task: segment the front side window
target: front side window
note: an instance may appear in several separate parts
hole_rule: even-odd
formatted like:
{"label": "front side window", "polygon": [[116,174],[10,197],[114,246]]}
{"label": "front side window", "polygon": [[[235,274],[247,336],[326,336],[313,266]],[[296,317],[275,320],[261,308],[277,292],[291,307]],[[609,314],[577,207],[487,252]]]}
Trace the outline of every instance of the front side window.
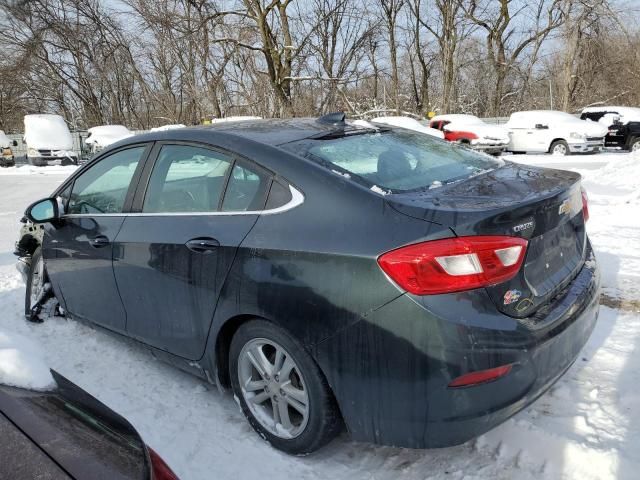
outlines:
{"label": "front side window", "polygon": [[185,145],[164,145],[160,151],[150,178],[143,206],[143,212],[150,213],[167,213],[214,212],[218,210],[220,200],[224,191],[228,171],[232,163],[231,158],[221,153],[201,147]]}
{"label": "front side window", "polygon": [[450,143],[443,142],[426,134],[404,130],[390,130],[386,131],[357,133],[330,139],[320,139],[286,146],[300,154],[301,145],[307,151],[302,154],[332,169],[337,167],[354,179],[373,189],[380,188],[393,192],[401,192],[426,189],[466,178],[502,166],[502,162]]}
{"label": "front side window", "polygon": [[67,214],[105,214],[122,213],[127,193],[139,162],[145,150],[145,145],[119,151],[104,158],[77,177],[74,182],[68,201]]}

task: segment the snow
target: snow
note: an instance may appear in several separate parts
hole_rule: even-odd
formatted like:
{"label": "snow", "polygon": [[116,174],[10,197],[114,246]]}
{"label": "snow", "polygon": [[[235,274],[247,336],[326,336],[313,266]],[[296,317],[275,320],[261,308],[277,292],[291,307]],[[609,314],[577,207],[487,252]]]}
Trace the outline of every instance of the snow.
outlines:
{"label": "snow", "polygon": [[217,118],[210,120],[210,124],[216,124],[234,122],[248,121],[255,120],[259,120],[263,117],[255,116],[230,116],[232,117]]}
{"label": "snow", "polygon": [[280,478],[318,479],[433,480],[515,479],[534,480],[581,480],[636,479],[640,470],[640,338],[640,186],[640,158],[628,153],[608,153],[599,155],[558,157],[549,155],[507,156],[503,159],[570,169],[582,173],[589,196],[591,218],[587,227],[603,272],[603,294],[600,318],[593,335],[574,365],[550,391],[528,408],[494,430],[462,446],[433,450],[410,450],[354,443],[345,434],[316,454],[303,458],[291,457],[274,450],[252,431],[230,393],[220,393],[216,388],[158,360],[138,346],[77,322],[51,316],[38,326],[23,321],[24,286],[14,266],[15,258],[11,253],[19,227],[18,220],[28,203],[48,195],[69,173],[46,167],[0,176],[0,330],[14,332],[38,343],[45,362],[126,417],[183,480],[207,479],[212,477],[245,479]]}
{"label": "snow", "polygon": [[613,106],[599,106],[595,107],[588,107],[583,109],[582,113],[589,113],[608,112],[599,122],[604,123],[609,127],[615,118],[619,118],[621,123],[625,124],[631,122],[640,122],[640,108],[633,107]]}
{"label": "snow", "polygon": [[444,115],[438,115],[432,118],[431,122],[445,121],[450,122],[443,127],[447,132],[469,132],[475,134],[478,138],[471,141],[472,145],[483,145],[508,144],[510,140],[506,129],[501,126],[487,124],[482,120],[476,116],[464,114],[448,114]]}
{"label": "snow", "polygon": [[183,124],[167,124],[169,125],[165,125],[158,127],[157,127],[152,128],[148,131],[153,132],[165,131],[169,130],[182,128],[186,128],[187,127]]}
{"label": "snow", "polygon": [[116,142],[133,136],[135,134],[126,127],[121,125],[105,125],[93,127],[88,129],[89,136],[85,141],[85,143],[101,148],[103,148]]}
{"label": "snow", "polygon": [[55,387],[55,383],[51,374],[50,370],[41,358],[41,349],[30,340],[21,335],[16,334],[0,328],[0,384],[18,387],[33,390],[48,390]]}
{"label": "snow", "polygon": [[388,117],[378,117],[371,120],[372,123],[380,123],[398,127],[407,129],[427,134],[444,140],[444,135],[441,131],[426,126],[422,124],[417,120],[409,117],[397,116],[390,116]]}
{"label": "snow", "polygon": [[0,149],[5,148],[9,148],[11,145],[11,141],[6,135],[4,131],[0,130]]}
{"label": "snow", "polygon": [[[24,138],[28,149],[41,149],[67,151],[73,151],[73,140],[70,132],[63,118],[59,115],[47,114],[33,114],[24,116],[24,126],[25,124]],[[74,157],[76,152],[70,152]]]}

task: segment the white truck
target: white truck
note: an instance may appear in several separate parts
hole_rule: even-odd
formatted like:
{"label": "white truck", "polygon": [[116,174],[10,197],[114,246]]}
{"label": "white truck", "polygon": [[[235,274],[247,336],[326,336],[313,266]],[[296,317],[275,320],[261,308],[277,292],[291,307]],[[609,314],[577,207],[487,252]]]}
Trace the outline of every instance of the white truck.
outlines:
{"label": "white truck", "polygon": [[582,120],[570,114],[561,111],[540,110],[536,111],[523,111],[513,113],[506,125],[510,139],[507,150],[516,153],[550,153],[562,155],[568,155],[572,153],[591,153],[599,151],[604,147],[604,138],[609,129],[598,123]]}
{"label": "white truck", "polygon": [[128,138],[134,135],[127,127],[120,125],[103,125],[90,128],[88,130],[89,136],[85,139],[85,143],[89,146],[91,153],[96,153],[110,145],[126,138]]}
{"label": "white truck", "polygon": [[23,141],[26,145],[26,158],[28,163],[35,166],[45,166],[52,163],[73,164],[78,164],[79,152],[74,150],[73,139],[65,121],[61,116],[52,114],[31,114],[24,117],[24,136]]}

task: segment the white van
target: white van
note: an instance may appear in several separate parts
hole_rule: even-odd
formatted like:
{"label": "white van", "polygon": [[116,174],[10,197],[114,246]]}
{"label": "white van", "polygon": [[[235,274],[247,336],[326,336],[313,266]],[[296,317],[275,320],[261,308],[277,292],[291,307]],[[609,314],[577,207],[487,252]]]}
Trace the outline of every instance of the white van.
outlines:
{"label": "white van", "polygon": [[600,151],[604,146],[604,138],[609,130],[602,125],[594,122],[582,120],[565,112],[541,110],[537,111],[525,111],[513,113],[505,126],[508,131],[510,139],[507,150],[515,153],[540,152],[567,155],[574,153],[590,153]]}
{"label": "white van", "polygon": [[27,152],[26,156],[27,162],[35,166],[43,166],[53,163],[58,163],[67,164],[71,163],[78,164],[79,153],[73,149],[73,139],[65,121],[61,116],[50,114],[32,114],[24,116],[24,142],[26,145]]}

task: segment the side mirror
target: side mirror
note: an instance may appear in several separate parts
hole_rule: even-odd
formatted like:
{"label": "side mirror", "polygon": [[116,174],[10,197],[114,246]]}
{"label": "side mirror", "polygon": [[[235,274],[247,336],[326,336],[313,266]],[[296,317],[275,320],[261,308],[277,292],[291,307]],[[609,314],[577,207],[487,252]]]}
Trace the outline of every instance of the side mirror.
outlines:
{"label": "side mirror", "polygon": [[34,203],[30,206],[29,206],[25,212],[26,217],[35,224],[49,222],[59,218],[59,213],[58,202],[52,198],[47,198]]}
{"label": "side mirror", "polygon": [[549,128],[548,125],[538,124],[536,124],[535,127],[535,129],[547,129]]}
{"label": "side mirror", "polygon": [[13,147],[17,147],[18,146],[18,142],[15,140],[13,140],[12,145]]}

